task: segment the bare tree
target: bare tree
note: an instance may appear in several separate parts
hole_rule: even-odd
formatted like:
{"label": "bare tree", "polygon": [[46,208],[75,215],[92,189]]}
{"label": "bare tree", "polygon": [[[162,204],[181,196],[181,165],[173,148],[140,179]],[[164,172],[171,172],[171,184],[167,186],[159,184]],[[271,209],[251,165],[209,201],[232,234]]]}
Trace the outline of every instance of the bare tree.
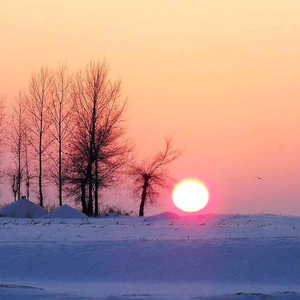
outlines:
{"label": "bare tree", "polygon": [[0,153],[2,152],[2,148],[4,143],[5,135],[5,127],[5,98],[4,96],[0,96],[0,148]]}
{"label": "bare tree", "polygon": [[29,152],[30,145],[29,140],[27,127],[25,126],[24,130],[23,141],[23,146],[24,166],[24,177],[26,189],[26,196],[28,200],[30,196],[31,184],[31,180],[35,177],[32,174],[30,166],[30,150]]}
{"label": "bare tree", "polygon": [[44,175],[45,171],[44,162],[46,150],[50,143],[46,138],[47,133],[51,124],[50,120],[49,111],[50,92],[51,76],[51,72],[46,68],[41,68],[38,73],[33,73],[29,81],[29,95],[27,98],[27,111],[29,124],[28,129],[29,138],[28,141],[33,149],[38,159],[38,193],[40,205],[43,207],[44,203],[44,193],[43,189],[45,180]]}
{"label": "bare tree", "polygon": [[75,192],[80,191],[80,199],[82,206],[82,211],[89,215],[98,214],[98,206],[99,190],[113,186],[116,182],[121,169],[125,166],[128,156],[132,149],[127,140],[124,140],[125,130],[123,122],[124,109],[126,102],[122,101],[121,96],[121,82],[119,81],[112,83],[108,78],[109,71],[105,62],[92,62],[87,65],[84,71],[80,71],[75,78],[72,90],[72,95],[74,102],[75,122],[76,125],[72,134],[72,140],[70,144],[70,182]]}
{"label": "bare tree", "polygon": [[18,95],[15,99],[14,104],[13,102],[11,121],[9,122],[10,126],[10,133],[9,137],[10,143],[10,150],[13,158],[14,166],[9,170],[8,175],[15,201],[21,198],[21,185],[23,177],[24,166],[23,155],[24,138],[25,126],[25,109],[26,111],[25,103],[25,99],[23,94],[20,91]]}
{"label": "bare tree", "polygon": [[172,181],[172,179],[169,174],[167,166],[181,155],[181,152],[173,148],[172,138],[166,138],[165,143],[165,147],[164,151],[160,151],[152,158],[144,161],[140,163],[134,163],[130,166],[129,171],[129,175],[133,178],[134,182],[134,195],[139,196],[141,200],[139,210],[139,216],[144,216],[144,209],[147,204],[152,204],[156,203],[162,189],[167,188]]}
{"label": "bare tree", "polygon": [[53,143],[54,147],[53,151],[49,152],[53,164],[53,168],[51,168],[51,176],[55,184],[58,188],[59,205],[61,206],[63,202],[63,188],[66,181],[66,170],[67,168],[65,156],[66,149],[65,148],[73,126],[72,119],[72,104],[70,95],[71,79],[68,73],[66,65],[60,66],[51,79],[51,98],[50,109],[49,109],[52,126],[51,131],[52,136],[55,143]]}
{"label": "bare tree", "polygon": [[[5,97],[0,95],[0,155],[2,155],[4,146],[5,146],[6,131],[5,116],[6,118],[5,107]],[[2,182],[2,180],[5,174],[4,173],[1,168],[0,173],[0,182]]]}
{"label": "bare tree", "polygon": [[10,185],[12,194],[13,194],[14,200],[15,201],[19,200],[17,199],[18,191],[18,186],[17,177],[15,173],[13,171],[15,170],[9,170],[6,175],[7,175]]}

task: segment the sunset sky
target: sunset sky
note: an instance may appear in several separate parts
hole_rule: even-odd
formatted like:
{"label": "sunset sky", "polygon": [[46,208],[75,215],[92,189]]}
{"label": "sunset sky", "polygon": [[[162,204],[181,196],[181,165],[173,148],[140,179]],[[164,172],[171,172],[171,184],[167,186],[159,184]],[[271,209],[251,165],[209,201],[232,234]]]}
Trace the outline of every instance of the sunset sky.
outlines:
{"label": "sunset sky", "polygon": [[[56,67],[58,63],[67,63],[71,72],[83,67],[88,61],[105,59],[110,67],[112,79],[122,78],[124,99],[128,97],[128,134],[136,143],[137,159],[142,159],[162,149],[165,135],[172,135],[176,144],[185,153],[169,168],[175,178],[196,177],[207,184],[211,196],[209,204],[202,212],[223,213],[274,213],[300,215],[300,1],[296,0],[133,0],[25,0],[11,0],[2,2],[0,12],[0,94],[5,94],[8,100],[14,98],[19,89],[26,89],[30,74],[42,66]],[[156,212],[175,209],[167,196],[164,205],[156,208]],[[258,180],[256,176],[262,177],[264,181]],[[123,206],[131,207],[129,202]]]}

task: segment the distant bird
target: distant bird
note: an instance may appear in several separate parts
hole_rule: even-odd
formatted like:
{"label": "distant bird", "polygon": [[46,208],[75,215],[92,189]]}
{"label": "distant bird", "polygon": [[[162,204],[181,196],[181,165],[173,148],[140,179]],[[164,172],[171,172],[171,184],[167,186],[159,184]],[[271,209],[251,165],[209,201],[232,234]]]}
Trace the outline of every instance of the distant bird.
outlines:
{"label": "distant bird", "polygon": [[258,179],[263,181],[265,180],[260,177],[256,176],[254,176]]}

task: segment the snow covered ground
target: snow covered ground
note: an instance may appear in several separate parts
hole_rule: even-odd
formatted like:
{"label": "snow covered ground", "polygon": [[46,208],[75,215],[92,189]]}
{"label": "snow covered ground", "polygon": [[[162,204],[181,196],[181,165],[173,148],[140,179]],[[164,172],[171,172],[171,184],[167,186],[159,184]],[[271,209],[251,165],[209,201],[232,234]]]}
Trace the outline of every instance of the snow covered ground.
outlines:
{"label": "snow covered ground", "polygon": [[170,299],[174,300],[185,299],[201,300],[220,299],[273,299],[300,299],[300,218],[274,215],[208,215],[188,217],[181,217],[167,213],[152,217],[143,218],[125,217],[115,217],[66,219],[61,211],[59,217],[47,218],[0,218],[0,300],[47,299],[94,299],[123,300]]}

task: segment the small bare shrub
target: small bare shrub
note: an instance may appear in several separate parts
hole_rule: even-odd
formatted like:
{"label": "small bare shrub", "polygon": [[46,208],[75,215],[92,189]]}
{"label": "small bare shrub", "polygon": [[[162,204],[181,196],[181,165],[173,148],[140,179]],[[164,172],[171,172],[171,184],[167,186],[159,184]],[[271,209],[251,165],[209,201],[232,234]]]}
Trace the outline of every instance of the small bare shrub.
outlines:
{"label": "small bare shrub", "polygon": [[58,208],[57,204],[53,201],[49,201],[44,207],[45,210],[49,213],[50,213],[57,209]]}
{"label": "small bare shrub", "polygon": [[100,215],[104,215],[108,216],[110,214],[114,214],[116,216],[137,216],[137,214],[135,212],[131,211],[129,212],[125,209],[119,206],[115,205],[109,206],[110,205],[105,205],[100,211]]}

